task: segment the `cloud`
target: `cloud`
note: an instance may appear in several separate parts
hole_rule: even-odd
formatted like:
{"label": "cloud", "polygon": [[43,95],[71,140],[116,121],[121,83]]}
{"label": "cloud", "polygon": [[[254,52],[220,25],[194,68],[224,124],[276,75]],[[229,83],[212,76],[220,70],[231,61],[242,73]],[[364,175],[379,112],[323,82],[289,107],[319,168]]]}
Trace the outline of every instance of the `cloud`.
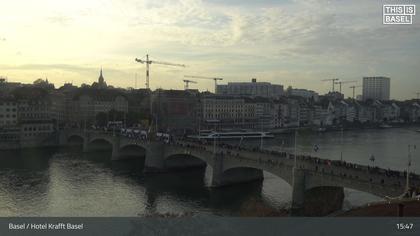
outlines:
{"label": "cloud", "polygon": [[72,71],[91,71],[92,69],[93,68],[75,65],[61,64],[24,64],[22,65],[14,65],[16,66],[8,65],[0,65],[1,70],[2,69],[9,69],[28,70],[37,70],[56,69]]}
{"label": "cloud", "polygon": [[48,22],[55,24],[57,24],[61,26],[65,26],[69,25],[72,20],[72,18],[62,14],[57,14],[46,18]]}
{"label": "cloud", "polygon": [[[19,22],[13,20],[15,16],[4,17],[5,21],[0,23],[0,28],[14,28],[14,32],[4,32],[12,40],[7,45],[9,52],[0,63],[27,64],[18,70],[29,71],[31,61],[38,60],[37,70],[52,70],[73,71],[73,76],[96,78],[96,67],[107,64],[123,76],[132,77],[131,72],[145,69],[134,62],[134,58],[148,53],[155,59],[189,65],[185,69],[157,66],[152,66],[153,78],[165,82],[165,76],[176,76],[183,73],[206,74],[224,77],[228,74],[233,81],[256,76],[262,80],[291,81],[299,85],[304,84],[323,91],[322,85],[314,82],[321,77],[335,76],[360,77],[366,73],[388,74],[400,81],[405,80],[415,82],[413,75],[420,74],[418,66],[420,51],[420,20],[414,17],[414,24],[409,26],[382,26],[382,1],[304,0],[264,0],[260,1],[240,0],[93,0],[88,2],[80,0],[59,4],[52,0],[47,4],[32,4]],[[15,52],[21,50],[25,52],[25,57],[16,57]],[[81,68],[72,68],[68,65],[76,65]],[[15,12],[21,7],[15,5]],[[24,25],[32,26],[25,29]]]}

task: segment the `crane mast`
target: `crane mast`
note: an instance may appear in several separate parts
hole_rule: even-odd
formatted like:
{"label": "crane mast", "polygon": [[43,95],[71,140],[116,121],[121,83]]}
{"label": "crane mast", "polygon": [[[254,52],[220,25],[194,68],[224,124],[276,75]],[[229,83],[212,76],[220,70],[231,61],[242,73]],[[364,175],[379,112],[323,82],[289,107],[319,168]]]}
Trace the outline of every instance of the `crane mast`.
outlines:
{"label": "crane mast", "polygon": [[209,79],[214,80],[215,92],[216,94],[217,90],[217,81],[219,81],[223,80],[223,78],[211,77],[201,76],[185,75],[184,76],[185,78],[189,78],[202,79]]}
{"label": "crane mast", "polygon": [[334,92],[335,91],[335,87],[336,81],[340,80],[338,78],[334,78],[332,79],[326,79],[321,81],[332,81],[332,92]]}
{"label": "crane mast", "polygon": [[351,86],[348,88],[352,88],[353,94],[353,99],[355,99],[355,89],[363,86]]}
{"label": "crane mast", "polygon": [[356,81],[338,81],[340,82],[335,82],[335,84],[339,84],[339,90],[341,94],[342,92],[342,84],[353,83],[358,82]]}
{"label": "crane mast", "polygon": [[157,61],[149,60],[149,55],[147,54],[146,56],[146,60],[142,60],[142,59],[135,58],[135,61],[139,63],[146,64],[146,88],[149,89],[150,89],[150,65],[153,64],[167,65],[170,66],[186,67],[185,65],[181,64],[172,63],[166,62]]}

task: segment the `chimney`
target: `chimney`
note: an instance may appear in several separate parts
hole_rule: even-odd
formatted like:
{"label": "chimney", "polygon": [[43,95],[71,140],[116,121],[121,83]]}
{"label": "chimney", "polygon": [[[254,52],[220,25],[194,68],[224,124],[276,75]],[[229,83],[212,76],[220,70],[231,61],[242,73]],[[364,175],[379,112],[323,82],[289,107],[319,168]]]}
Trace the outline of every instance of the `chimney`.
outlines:
{"label": "chimney", "polygon": [[256,78],[252,78],[252,83],[256,83],[257,78],[256,80]]}

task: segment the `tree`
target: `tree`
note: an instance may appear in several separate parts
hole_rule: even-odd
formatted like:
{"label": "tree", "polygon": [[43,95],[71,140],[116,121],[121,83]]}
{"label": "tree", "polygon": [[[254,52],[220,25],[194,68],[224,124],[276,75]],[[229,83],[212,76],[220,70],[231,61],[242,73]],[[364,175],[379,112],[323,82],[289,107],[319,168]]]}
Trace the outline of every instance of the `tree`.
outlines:
{"label": "tree", "polygon": [[42,79],[40,78],[36,80],[32,83],[35,85],[40,85],[45,84],[45,81]]}
{"label": "tree", "polygon": [[114,121],[123,121],[125,117],[124,116],[124,112],[120,111],[119,111],[113,109],[108,112],[109,118],[109,120]]}

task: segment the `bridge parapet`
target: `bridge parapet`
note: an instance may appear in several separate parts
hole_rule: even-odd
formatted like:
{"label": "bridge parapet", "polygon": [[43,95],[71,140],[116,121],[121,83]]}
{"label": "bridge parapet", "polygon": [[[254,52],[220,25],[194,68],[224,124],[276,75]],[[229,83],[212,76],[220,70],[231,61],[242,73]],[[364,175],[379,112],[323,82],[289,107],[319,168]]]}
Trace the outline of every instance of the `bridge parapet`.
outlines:
{"label": "bridge parapet", "polygon": [[138,146],[144,149],[147,149],[150,142],[149,142],[146,140],[132,139],[125,137],[121,137],[120,146],[119,148],[124,148],[125,146],[132,145]]}

